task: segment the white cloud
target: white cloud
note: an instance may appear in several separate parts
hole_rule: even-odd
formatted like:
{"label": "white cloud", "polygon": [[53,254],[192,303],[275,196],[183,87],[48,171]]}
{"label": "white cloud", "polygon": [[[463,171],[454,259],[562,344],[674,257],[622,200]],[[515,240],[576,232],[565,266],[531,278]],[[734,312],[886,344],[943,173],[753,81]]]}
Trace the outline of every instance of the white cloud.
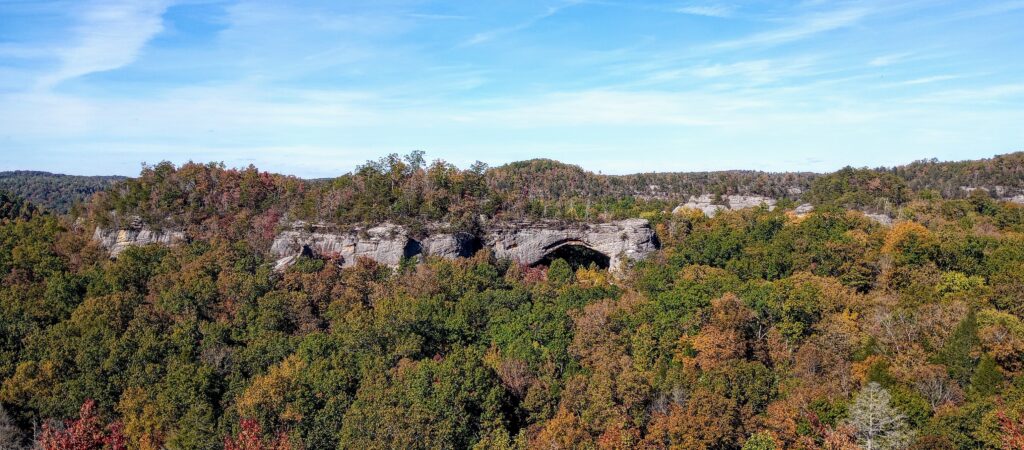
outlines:
{"label": "white cloud", "polygon": [[862,8],[853,8],[808,15],[800,18],[788,26],[774,30],[753,34],[749,36],[722,42],[712,45],[712,49],[726,50],[750,47],[770,46],[783,44],[804,39],[822,33],[844,28],[852,25],[869,15],[869,10]]}
{"label": "white cloud", "polygon": [[42,77],[37,85],[44,90],[67,80],[92,73],[112,70],[128,65],[135,60],[143,47],[149,40],[163,30],[162,16],[169,3],[163,0],[124,0],[122,1],[108,1],[89,5],[82,12],[80,21],[74,30],[75,40],[70,46],[56,50],[61,64],[57,70]]}
{"label": "white cloud", "polygon": [[944,81],[962,78],[965,76],[963,75],[937,75],[939,76],[934,76],[918,78],[909,80],[899,83],[901,85],[907,86],[927,84]]}
{"label": "white cloud", "polygon": [[562,10],[580,3],[580,1],[576,0],[559,6],[549,7],[542,13],[516,24],[510,26],[492,29],[487,31],[480,32],[475,34],[461,44],[463,46],[472,46],[484,43],[507,34],[523,30],[531,27],[543,20],[551,17],[558,13]]}
{"label": "white cloud", "polygon": [[727,18],[732,17],[736,9],[734,6],[717,4],[719,5],[694,5],[677,8],[673,11],[684,14],[721,18]]}
{"label": "white cloud", "polygon": [[903,62],[909,58],[913,54],[905,51],[905,53],[898,53],[879,56],[872,59],[868,62],[868,65],[874,67],[884,67]]}

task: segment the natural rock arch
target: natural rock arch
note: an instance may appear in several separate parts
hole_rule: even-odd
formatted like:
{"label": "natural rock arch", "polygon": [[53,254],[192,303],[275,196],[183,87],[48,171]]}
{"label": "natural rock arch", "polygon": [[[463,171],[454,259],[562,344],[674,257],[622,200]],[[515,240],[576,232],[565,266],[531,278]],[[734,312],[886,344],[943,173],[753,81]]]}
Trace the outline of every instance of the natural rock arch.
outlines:
{"label": "natural rock arch", "polygon": [[554,260],[561,259],[565,260],[574,269],[581,267],[588,267],[592,264],[601,269],[609,269],[612,257],[594,248],[587,243],[579,240],[566,240],[557,243],[549,247],[548,252],[539,260],[531,264],[533,266],[546,266],[551,264]]}
{"label": "natural rock arch", "polygon": [[627,261],[640,260],[658,248],[658,240],[647,220],[639,219],[628,219],[606,223],[570,223],[547,221],[521,222],[511,222],[492,224],[487,230],[485,238],[485,246],[491,248],[497,258],[507,258],[524,265],[535,265],[550,253],[569,243],[582,246],[608,257],[608,269],[614,272],[622,272]]}

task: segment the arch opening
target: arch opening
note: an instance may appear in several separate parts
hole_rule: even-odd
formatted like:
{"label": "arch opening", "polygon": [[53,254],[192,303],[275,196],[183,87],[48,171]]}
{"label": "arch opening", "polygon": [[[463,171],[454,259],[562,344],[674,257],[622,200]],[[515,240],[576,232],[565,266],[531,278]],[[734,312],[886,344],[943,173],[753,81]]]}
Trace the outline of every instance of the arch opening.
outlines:
{"label": "arch opening", "polygon": [[607,270],[610,266],[610,257],[600,252],[581,244],[565,244],[548,253],[540,260],[532,265],[533,267],[542,266],[549,266],[554,261],[558,259],[562,259],[566,261],[573,270],[589,267],[593,264],[600,269]]}

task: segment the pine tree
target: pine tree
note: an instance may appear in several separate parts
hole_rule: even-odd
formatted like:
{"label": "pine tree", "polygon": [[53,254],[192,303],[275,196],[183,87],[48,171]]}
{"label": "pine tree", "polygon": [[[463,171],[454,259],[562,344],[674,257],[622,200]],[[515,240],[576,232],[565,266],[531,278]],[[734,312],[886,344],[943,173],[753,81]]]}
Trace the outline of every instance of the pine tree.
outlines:
{"label": "pine tree", "polygon": [[989,396],[997,392],[999,387],[1003,380],[1003,376],[997,366],[994,358],[986,353],[981,359],[971,379],[971,391],[977,395],[984,397]]}
{"label": "pine tree", "polygon": [[945,365],[951,377],[965,387],[970,380],[977,363],[976,359],[973,355],[974,349],[980,345],[980,340],[978,336],[978,327],[976,315],[972,310],[961,322],[946,342],[937,356],[936,362]]}

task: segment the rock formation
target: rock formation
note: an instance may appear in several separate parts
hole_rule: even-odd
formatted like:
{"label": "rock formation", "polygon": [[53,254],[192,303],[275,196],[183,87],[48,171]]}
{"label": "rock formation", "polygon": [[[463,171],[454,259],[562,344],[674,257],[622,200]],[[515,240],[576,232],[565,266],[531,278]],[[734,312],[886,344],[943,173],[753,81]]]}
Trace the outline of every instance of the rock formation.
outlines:
{"label": "rock formation", "polygon": [[144,226],[136,225],[131,228],[109,230],[97,227],[93,235],[93,240],[110,252],[111,258],[115,258],[128,247],[135,246],[142,246],[150,244],[158,244],[171,245],[186,241],[186,237],[183,232],[175,230],[154,231]]}
{"label": "rock formation", "polygon": [[471,256],[483,246],[490,247],[498,258],[508,258],[521,264],[534,265],[564,246],[578,246],[595,251],[607,257],[611,270],[621,270],[625,261],[642,259],[657,248],[657,240],[648,222],[642,218],[615,222],[598,224],[569,224],[557,222],[504,222],[489,226],[481,238],[469,233],[433,233],[420,240],[411,238],[403,227],[387,224],[364,230],[330,231],[324,226],[311,227],[301,223],[278,235],[272,245],[270,254],[278,259],[275,267],[280,270],[290,265],[302,254],[335,258],[344,266],[353,265],[361,256],[389,266],[397,266],[404,257],[433,256],[451,259]]}
{"label": "rock formation", "polygon": [[622,271],[625,261],[642,259],[658,248],[658,241],[648,221],[643,219],[629,219],[615,222],[595,224],[557,224],[545,222],[518,222],[501,224],[490,227],[487,231],[484,240],[485,246],[492,248],[498,258],[508,258],[521,264],[532,265],[542,261],[546,256],[565,246],[571,245],[583,247],[601,253],[609,258],[609,269],[613,271]]}
{"label": "rock formation", "polygon": [[316,256],[334,258],[344,266],[354,265],[359,258],[368,258],[389,266],[397,266],[404,257],[411,257],[421,253],[419,243],[410,239],[404,227],[386,223],[369,229],[354,229],[342,232],[332,232],[323,225],[314,226],[312,231],[305,230],[306,224],[297,222],[292,229],[278,234],[272,244],[270,254],[278,259],[276,265],[279,269],[290,265],[294,260],[305,252]]}
{"label": "rock formation", "polygon": [[421,244],[423,254],[430,256],[436,256],[448,259],[453,259],[459,257],[469,257],[476,253],[481,247],[480,240],[475,236],[469,233],[461,232],[455,233],[447,233],[433,234],[422,240]]}
{"label": "rock formation", "polygon": [[814,208],[813,204],[808,203],[804,203],[796,207],[793,212],[797,217],[803,217],[813,212]]}
{"label": "rock formation", "polygon": [[726,210],[736,211],[741,209],[757,207],[765,205],[771,210],[775,209],[776,200],[771,198],[760,196],[731,195],[723,198],[723,204],[715,204],[713,196],[709,194],[705,194],[698,197],[691,197],[687,203],[680,205],[673,210],[674,214],[686,209],[696,209],[702,211],[706,216],[711,217],[715,216],[719,211]]}
{"label": "rock formation", "polygon": [[893,223],[893,218],[886,214],[882,214],[870,213],[865,212],[864,215],[869,219],[884,226],[891,226]]}
{"label": "rock formation", "polygon": [[[501,222],[488,225],[480,236],[463,232],[443,232],[439,226],[422,239],[413,239],[405,227],[386,223],[370,228],[339,229],[333,225],[296,222],[276,236],[269,250],[270,255],[276,259],[275,270],[281,270],[293,264],[301,256],[333,258],[343,266],[353,266],[359,258],[367,258],[392,267],[398,266],[403,259],[430,256],[452,259],[471,256],[484,246],[492,249],[496,257],[510,259],[521,264],[535,265],[567,248],[576,248],[594,252],[606,260],[611,271],[622,271],[627,261],[641,260],[658,248],[658,240],[648,221],[643,218],[604,223],[572,223],[549,221],[535,221]],[[116,230],[96,229],[93,239],[111,252],[113,258],[129,246],[158,243],[170,245],[186,241],[186,235],[180,231],[154,231],[139,223],[133,223],[132,228]]]}

